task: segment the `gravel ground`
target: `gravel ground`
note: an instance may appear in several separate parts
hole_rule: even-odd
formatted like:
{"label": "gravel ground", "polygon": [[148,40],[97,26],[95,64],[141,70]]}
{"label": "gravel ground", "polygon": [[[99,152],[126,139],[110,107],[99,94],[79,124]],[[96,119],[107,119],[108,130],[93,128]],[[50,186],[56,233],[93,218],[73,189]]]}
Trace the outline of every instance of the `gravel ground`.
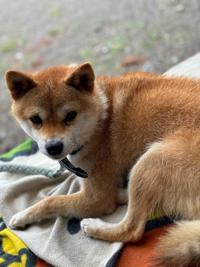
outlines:
{"label": "gravel ground", "polygon": [[118,0],[58,0],[44,0],[40,1],[30,0],[0,0],[0,53],[1,57],[0,68],[0,154],[25,139],[25,135],[9,114],[10,101],[5,86],[3,77],[6,70],[11,68],[26,69],[37,69],[56,64],[90,61],[98,74],[115,74],[132,70],[142,70],[161,73],[173,65],[199,51],[200,45],[200,0],[139,0]]}

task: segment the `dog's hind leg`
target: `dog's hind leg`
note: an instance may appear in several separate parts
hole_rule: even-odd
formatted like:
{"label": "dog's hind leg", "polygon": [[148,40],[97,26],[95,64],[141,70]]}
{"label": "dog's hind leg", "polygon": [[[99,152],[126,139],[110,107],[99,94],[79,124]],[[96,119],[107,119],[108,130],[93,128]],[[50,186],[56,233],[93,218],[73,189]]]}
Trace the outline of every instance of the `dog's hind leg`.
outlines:
{"label": "dog's hind leg", "polygon": [[[193,200],[194,191],[200,190],[199,182],[195,183],[194,178],[195,174],[200,179],[200,158],[195,149],[199,151],[199,146],[198,141],[191,137],[183,135],[181,136],[175,136],[153,144],[149,148],[141,157],[131,170],[129,180],[129,196],[127,213],[122,221],[117,224],[109,224],[97,219],[84,219],[81,224],[83,229],[87,235],[96,238],[109,241],[135,241],[141,238],[143,234],[146,221],[151,214],[158,208],[159,208],[167,214],[176,213],[192,218],[194,214],[200,211],[200,207],[195,208],[191,204]],[[190,202],[191,210],[187,209]]]}
{"label": "dog's hind leg", "polygon": [[122,221],[118,224],[111,224],[105,223],[98,219],[84,219],[81,223],[83,229],[87,235],[100,239],[111,241],[123,241],[138,240],[142,236],[147,218],[149,214],[153,211],[159,202],[161,198],[161,190],[163,190],[159,187],[159,183],[162,173],[162,160],[160,156],[161,151],[162,143],[156,143],[148,149],[148,151],[143,155],[132,169],[129,176],[128,195],[128,206],[127,213]]}

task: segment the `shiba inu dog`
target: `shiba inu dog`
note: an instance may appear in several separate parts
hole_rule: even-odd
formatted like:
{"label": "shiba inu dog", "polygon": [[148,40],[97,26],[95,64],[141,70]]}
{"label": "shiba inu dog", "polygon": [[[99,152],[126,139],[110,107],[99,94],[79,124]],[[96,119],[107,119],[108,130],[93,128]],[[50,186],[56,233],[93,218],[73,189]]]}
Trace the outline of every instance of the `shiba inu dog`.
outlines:
{"label": "shiba inu dog", "polygon": [[[21,126],[37,143],[42,153],[54,159],[59,160],[68,156],[71,162],[89,173],[81,191],[70,195],[50,196],[29,208],[13,216],[10,222],[11,228],[21,228],[29,224],[57,215],[87,218],[81,221],[82,228],[87,235],[96,238],[109,241],[136,241],[142,237],[148,216],[157,209],[161,210],[167,215],[178,214],[184,221],[171,228],[168,234],[161,241],[157,256],[158,262],[166,266],[185,266],[194,261],[200,262],[200,132],[200,81],[181,78],[173,78],[145,73],[134,73],[113,77],[96,77],[90,63],[74,66],[58,66],[36,72],[22,72],[11,70],[6,73],[7,85],[12,97],[12,112]],[[118,204],[126,202],[126,193],[119,187],[125,175],[129,176],[127,213],[122,221],[117,224],[108,224],[96,219],[92,219],[87,217],[96,217],[113,212]]]}

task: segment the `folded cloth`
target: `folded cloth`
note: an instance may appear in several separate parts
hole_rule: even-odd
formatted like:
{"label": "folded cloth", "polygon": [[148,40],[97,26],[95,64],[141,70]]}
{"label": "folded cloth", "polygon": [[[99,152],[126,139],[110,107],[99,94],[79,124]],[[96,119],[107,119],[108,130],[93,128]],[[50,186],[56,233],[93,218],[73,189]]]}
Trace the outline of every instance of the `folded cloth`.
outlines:
{"label": "folded cloth", "polygon": [[[37,224],[33,224],[25,230],[21,231],[19,230],[13,231],[28,247],[34,254],[43,259],[51,265],[61,267],[86,267],[101,266],[110,267],[115,266],[122,249],[122,243],[118,242],[110,243],[85,237],[80,228],[80,220],[73,218],[64,218],[59,216],[56,218],[50,219]],[[69,194],[76,192],[81,188],[81,179],[70,173],[66,172],[59,177],[52,179],[41,174],[30,174],[2,172],[0,175],[0,212],[3,216],[6,225],[14,214],[32,205],[42,199],[50,195]],[[6,162],[16,166],[20,165],[53,170],[58,169],[58,163],[42,155],[32,141],[27,141],[26,143],[1,157],[1,163]],[[195,56],[170,72],[167,72],[166,75],[187,75],[187,71],[190,67],[191,61],[196,67],[196,71],[193,76],[200,76],[200,53]],[[111,215],[103,217],[103,220],[114,223],[120,221],[123,217],[126,211],[126,206],[121,206]],[[167,217],[160,220],[154,219],[147,223],[146,230],[171,222]]]}

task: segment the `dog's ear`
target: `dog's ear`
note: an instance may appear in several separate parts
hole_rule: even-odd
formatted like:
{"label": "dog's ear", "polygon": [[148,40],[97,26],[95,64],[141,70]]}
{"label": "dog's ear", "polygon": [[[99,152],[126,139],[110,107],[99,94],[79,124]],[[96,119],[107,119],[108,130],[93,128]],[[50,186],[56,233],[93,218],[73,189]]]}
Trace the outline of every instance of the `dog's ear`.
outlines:
{"label": "dog's ear", "polygon": [[87,91],[91,92],[93,90],[94,86],[95,75],[92,67],[89,63],[85,63],[83,64],[78,66],[73,72],[65,81],[66,84],[73,87],[78,90],[81,91]]}
{"label": "dog's ear", "polygon": [[14,100],[17,100],[24,96],[26,93],[37,85],[32,79],[25,74],[24,73],[12,70],[8,71],[7,70],[5,77],[8,89],[10,90],[11,95]]}

